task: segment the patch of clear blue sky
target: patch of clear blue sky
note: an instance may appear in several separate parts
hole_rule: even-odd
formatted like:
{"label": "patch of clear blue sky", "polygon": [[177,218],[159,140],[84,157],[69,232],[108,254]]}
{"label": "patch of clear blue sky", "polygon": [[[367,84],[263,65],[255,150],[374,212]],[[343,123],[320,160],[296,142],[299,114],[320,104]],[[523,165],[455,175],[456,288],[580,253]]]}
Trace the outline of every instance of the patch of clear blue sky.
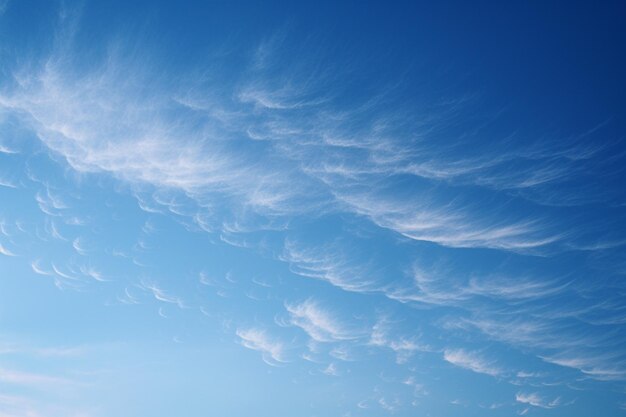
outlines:
{"label": "patch of clear blue sky", "polygon": [[625,119],[624,5],[617,2],[472,3],[253,2],[61,2],[0,0],[0,416],[287,416],[619,416],[626,410],[626,335],[624,143]]}

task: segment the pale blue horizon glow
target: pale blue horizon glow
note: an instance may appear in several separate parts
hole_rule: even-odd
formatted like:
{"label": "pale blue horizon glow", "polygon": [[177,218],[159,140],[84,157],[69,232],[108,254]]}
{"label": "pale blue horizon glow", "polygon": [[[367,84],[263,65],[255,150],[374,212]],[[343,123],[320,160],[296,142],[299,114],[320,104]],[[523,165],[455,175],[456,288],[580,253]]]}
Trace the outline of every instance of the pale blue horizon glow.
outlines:
{"label": "pale blue horizon glow", "polygon": [[624,84],[623,5],[529,5],[403,4],[254,4],[139,2],[56,2],[0,0],[0,417],[345,416],[617,416],[626,414],[626,221]]}

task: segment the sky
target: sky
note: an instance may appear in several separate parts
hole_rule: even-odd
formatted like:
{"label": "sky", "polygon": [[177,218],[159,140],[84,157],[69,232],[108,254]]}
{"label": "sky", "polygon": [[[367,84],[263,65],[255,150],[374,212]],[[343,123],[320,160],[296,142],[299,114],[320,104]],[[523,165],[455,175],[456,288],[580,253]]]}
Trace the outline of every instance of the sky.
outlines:
{"label": "sky", "polygon": [[0,0],[0,417],[169,417],[234,416],[283,417],[626,416],[626,63],[624,2],[351,2],[68,1]]}

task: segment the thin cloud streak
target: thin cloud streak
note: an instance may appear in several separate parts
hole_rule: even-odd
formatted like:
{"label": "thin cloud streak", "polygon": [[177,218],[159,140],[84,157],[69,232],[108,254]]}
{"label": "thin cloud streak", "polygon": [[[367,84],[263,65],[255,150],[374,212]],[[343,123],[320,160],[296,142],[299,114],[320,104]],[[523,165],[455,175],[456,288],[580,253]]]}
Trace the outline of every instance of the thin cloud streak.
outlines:
{"label": "thin cloud streak", "polygon": [[265,331],[257,328],[241,328],[236,330],[236,334],[240,339],[242,345],[247,348],[261,352],[265,362],[272,366],[276,366],[277,364],[286,362],[285,355],[285,347],[281,342],[271,339]]}
{"label": "thin cloud streak", "polygon": [[485,374],[492,376],[499,376],[504,373],[502,369],[494,365],[494,363],[485,359],[477,353],[464,350],[465,349],[446,349],[443,356],[444,360],[456,366],[473,371],[473,372]]}

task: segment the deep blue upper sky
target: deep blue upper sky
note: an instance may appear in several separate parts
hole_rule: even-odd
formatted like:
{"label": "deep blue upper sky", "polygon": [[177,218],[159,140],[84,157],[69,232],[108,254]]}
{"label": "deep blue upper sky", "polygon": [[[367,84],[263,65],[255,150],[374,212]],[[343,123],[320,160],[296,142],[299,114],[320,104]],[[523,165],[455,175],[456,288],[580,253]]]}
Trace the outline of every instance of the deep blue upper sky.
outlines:
{"label": "deep blue upper sky", "polygon": [[543,2],[393,2],[266,2],[64,1],[0,0],[0,417],[339,416],[617,416],[626,414],[626,172],[625,3]]}

